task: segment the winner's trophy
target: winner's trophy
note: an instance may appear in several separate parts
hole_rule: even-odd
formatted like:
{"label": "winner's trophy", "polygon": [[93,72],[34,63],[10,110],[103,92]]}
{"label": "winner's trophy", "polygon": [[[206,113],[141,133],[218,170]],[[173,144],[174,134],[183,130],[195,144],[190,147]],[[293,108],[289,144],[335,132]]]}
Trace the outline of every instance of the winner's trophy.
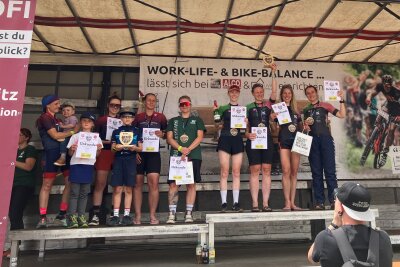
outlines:
{"label": "winner's trophy", "polygon": [[271,65],[274,64],[274,59],[273,55],[269,54],[265,54],[263,57],[264,68],[271,68]]}
{"label": "winner's trophy", "polygon": [[131,145],[132,142],[134,138],[133,132],[120,132],[119,137],[120,142],[123,147],[126,148],[134,146],[135,145]]}

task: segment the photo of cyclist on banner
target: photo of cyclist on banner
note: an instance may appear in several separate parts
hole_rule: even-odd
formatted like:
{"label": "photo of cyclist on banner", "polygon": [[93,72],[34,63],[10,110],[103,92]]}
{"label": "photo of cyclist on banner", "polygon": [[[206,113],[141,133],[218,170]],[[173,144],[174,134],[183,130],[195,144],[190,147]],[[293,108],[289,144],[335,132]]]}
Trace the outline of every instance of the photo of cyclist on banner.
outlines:
{"label": "photo of cyclist on banner", "polygon": [[347,166],[351,172],[358,173],[363,173],[367,175],[373,174],[372,169],[375,169],[388,172],[387,174],[393,173],[390,166],[391,158],[390,146],[396,146],[400,144],[400,71],[398,66],[378,65],[348,64],[346,68],[346,73],[343,79],[343,86],[346,92],[346,98],[345,98],[347,110],[346,125],[347,144],[346,148],[347,158]]}
{"label": "photo of cyclist on banner", "polygon": [[[382,78],[382,83],[377,84],[374,91],[373,89],[367,96],[365,101],[367,105],[371,105],[371,98],[374,97],[381,92],[386,97],[386,101],[377,112],[378,112],[378,116],[375,122],[375,128],[368,141],[369,141],[370,147],[377,137],[381,137],[380,143],[378,146],[380,151],[374,151],[375,153],[374,168],[380,168],[386,164],[387,156],[389,151],[389,147],[393,144],[395,130],[399,126],[400,118],[400,105],[399,101],[400,97],[400,88],[393,87],[393,79],[391,75],[384,75]],[[371,106],[372,110],[377,107]],[[362,166],[365,162],[361,162]]]}

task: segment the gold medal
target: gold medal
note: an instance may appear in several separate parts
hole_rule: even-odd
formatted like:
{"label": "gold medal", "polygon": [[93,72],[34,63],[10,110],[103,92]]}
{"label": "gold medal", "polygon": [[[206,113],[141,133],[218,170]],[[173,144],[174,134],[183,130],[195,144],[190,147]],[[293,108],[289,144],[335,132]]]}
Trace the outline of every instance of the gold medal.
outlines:
{"label": "gold medal", "polygon": [[314,124],[314,120],[313,117],[309,117],[306,119],[306,123],[309,125],[313,125]]}
{"label": "gold medal", "polygon": [[232,128],[231,127],[230,132],[232,136],[236,136],[238,134],[238,130],[236,128]]}
{"label": "gold medal", "polygon": [[119,140],[123,147],[130,147],[134,145],[131,145],[131,144],[134,138],[134,136],[133,132],[120,132],[119,136]]}
{"label": "gold medal", "polygon": [[296,131],[296,126],[294,124],[290,124],[288,127],[288,130],[293,133],[294,132]]}
{"label": "gold medal", "polygon": [[184,134],[179,137],[181,138],[179,138],[182,143],[187,143],[189,139],[189,136],[185,134]]}
{"label": "gold medal", "polygon": [[258,127],[265,127],[265,124],[264,123],[260,123],[259,122]]}

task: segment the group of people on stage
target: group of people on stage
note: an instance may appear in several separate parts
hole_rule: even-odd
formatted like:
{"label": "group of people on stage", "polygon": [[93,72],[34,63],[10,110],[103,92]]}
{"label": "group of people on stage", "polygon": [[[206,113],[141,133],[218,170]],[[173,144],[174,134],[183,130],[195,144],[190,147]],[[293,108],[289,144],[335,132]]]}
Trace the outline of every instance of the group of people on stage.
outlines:
{"label": "group of people on stage", "polygon": [[[44,148],[44,163],[43,181],[39,196],[40,221],[36,227],[41,228],[47,227],[47,210],[50,191],[59,170],[63,172],[65,185],[58,213],[55,221],[66,227],[83,227],[99,225],[102,200],[110,171],[111,177],[113,214],[106,223],[111,226],[122,225],[141,224],[142,220],[141,212],[144,177],[147,176],[150,224],[159,224],[156,214],[159,198],[159,182],[161,167],[160,152],[142,152],[143,128],[156,128],[155,135],[166,140],[170,147],[170,156],[179,156],[192,162],[194,183],[186,185],[186,210],[184,221],[188,223],[193,222],[193,208],[196,197],[196,183],[202,182],[200,172],[202,161],[201,143],[206,129],[203,121],[200,117],[191,115],[192,102],[189,96],[181,96],[178,100],[179,116],[168,119],[161,113],[156,112],[156,95],[150,92],[144,96],[144,112],[136,114],[133,109],[121,107],[121,98],[114,94],[108,98],[107,114],[98,118],[90,112],[83,113],[79,120],[74,116],[75,108],[72,103],[65,103],[61,106],[60,99],[54,95],[44,96],[42,100],[43,111],[36,123]],[[337,187],[334,144],[328,123],[328,112],[339,118],[345,118],[345,105],[342,97],[339,110],[328,103],[320,102],[317,88],[311,85],[307,86],[304,91],[309,103],[301,113],[298,109],[294,91],[290,85],[283,85],[278,95],[277,81],[272,77],[272,92],[268,99],[265,99],[263,84],[253,84],[251,91],[255,101],[247,105],[246,129],[231,128],[231,107],[239,105],[240,87],[233,85],[228,88],[227,93],[229,99],[227,104],[214,107],[214,111],[220,115],[222,122],[217,148],[221,170],[220,179],[221,212],[232,211],[239,212],[243,210],[239,202],[241,168],[244,150],[246,151],[250,168],[250,189],[252,201],[252,212],[272,212],[269,202],[271,187],[271,165],[273,158],[271,127],[279,127],[280,158],[282,166],[282,184],[285,201],[283,211],[302,210],[295,203],[297,177],[300,155],[291,151],[297,132],[307,131],[313,138],[309,159],[312,173],[313,189],[315,209],[325,209],[323,178],[325,173],[328,190],[328,200],[332,207],[334,202],[333,190]],[[99,134],[100,140],[97,144],[97,157],[93,159],[77,157],[76,152],[79,132],[94,132]],[[169,188],[168,196],[169,214],[166,223],[175,223],[178,199],[178,186],[174,180],[168,180]],[[251,143],[257,136],[251,131],[251,127],[266,127],[269,141],[267,149],[252,149]],[[285,102],[291,117],[290,123],[280,125],[271,106],[277,102]],[[32,170],[36,156],[34,152],[26,152],[22,169],[32,179]],[[88,196],[93,176],[95,177],[93,196],[92,217],[87,221],[85,214]],[[231,164],[233,187],[233,207],[227,207],[228,178]],[[20,150],[27,148],[31,134],[28,129],[21,129]],[[114,123],[118,117],[121,125],[110,134],[110,120]],[[260,172],[262,176],[262,206],[258,202]],[[124,216],[120,218],[121,197],[124,192]],[[62,122],[55,115],[61,110],[64,117]],[[128,145],[121,141],[123,136],[130,136]],[[130,218],[132,202],[134,207],[134,217]],[[277,68],[274,63],[271,67],[274,73]],[[343,97],[343,92],[339,91],[338,96]],[[23,219],[20,211],[19,220]],[[244,145],[243,136],[247,139]]]}

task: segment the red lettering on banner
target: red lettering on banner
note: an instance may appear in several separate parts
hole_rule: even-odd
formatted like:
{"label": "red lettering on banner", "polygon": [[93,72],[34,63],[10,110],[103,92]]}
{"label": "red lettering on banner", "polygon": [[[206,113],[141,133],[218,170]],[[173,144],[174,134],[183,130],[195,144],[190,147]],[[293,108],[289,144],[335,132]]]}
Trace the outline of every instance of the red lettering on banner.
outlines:
{"label": "red lettering on banner", "polygon": [[25,1],[9,0],[0,0],[0,67],[1,71],[0,88],[0,125],[7,125],[7,130],[0,131],[0,139],[2,151],[0,155],[0,168],[2,171],[2,177],[0,180],[0,251],[3,251],[4,242],[6,237],[8,212],[15,168],[16,155],[18,147],[18,141],[21,124],[22,112],[24,100],[27,74],[28,68],[36,0]]}
{"label": "red lettering on banner", "polygon": [[240,89],[241,87],[241,80],[239,79],[223,79],[222,82],[222,87],[226,89],[233,85],[235,85],[239,87]]}

